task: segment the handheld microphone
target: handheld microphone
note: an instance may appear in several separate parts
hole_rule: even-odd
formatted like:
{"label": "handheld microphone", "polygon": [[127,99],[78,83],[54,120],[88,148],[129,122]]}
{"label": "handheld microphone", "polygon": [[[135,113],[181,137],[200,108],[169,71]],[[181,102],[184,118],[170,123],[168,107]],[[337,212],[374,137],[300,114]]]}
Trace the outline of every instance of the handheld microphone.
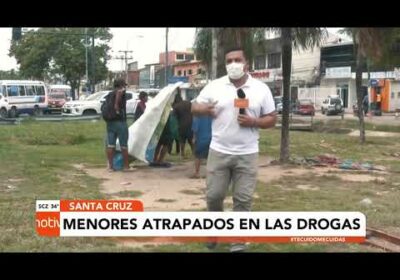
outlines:
{"label": "handheld microphone", "polygon": [[[238,89],[237,92],[237,94],[238,98],[243,99],[247,98],[246,97],[246,95],[242,89]],[[239,110],[239,114],[245,114],[245,108],[240,108]]]}

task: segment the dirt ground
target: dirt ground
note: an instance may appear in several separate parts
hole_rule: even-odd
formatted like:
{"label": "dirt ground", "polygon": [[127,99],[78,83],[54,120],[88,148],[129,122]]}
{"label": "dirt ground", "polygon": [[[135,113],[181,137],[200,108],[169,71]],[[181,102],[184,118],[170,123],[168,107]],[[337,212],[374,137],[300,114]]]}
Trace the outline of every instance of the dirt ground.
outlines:
{"label": "dirt ground", "polygon": [[[370,131],[366,130],[365,133],[366,133],[366,137],[400,137],[400,133],[392,132],[373,131]],[[360,136],[360,131],[358,130],[354,130],[347,135],[351,136],[358,137]]]}
{"label": "dirt ground", "polygon": [[[145,211],[170,211],[193,210],[202,210],[206,209],[206,203],[205,199],[206,185],[205,177],[206,173],[205,165],[201,165],[201,179],[190,179],[194,168],[192,161],[186,161],[180,164],[176,164],[169,168],[152,168],[142,164],[137,164],[132,172],[107,172],[105,167],[99,168],[87,168],[82,165],[74,165],[78,170],[96,178],[102,179],[101,191],[115,199],[132,199],[132,195],[128,194],[139,192],[134,198],[143,201]],[[320,167],[309,169],[301,167],[284,167],[270,164],[271,158],[260,156],[259,161],[258,180],[267,183],[277,180],[283,176],[296,176],[311,173],[321,176],[326,175],[340,176],[342,180],[363,182],[381,179],[382,173],[355,174],[350,172],[332,168]],[[169,244],[177,243],[167,238],[151,238],[147,241],[142,240],[139,242],[134,238],[115,238],[119,246],[128,247],[145,248],[148,246],[153,246]],[[307,185],[298,185],[297,188],[306,191],[316,191],[320,188]],[[232,197],[227,197],[225,201],[227,210],[232,206]]]}
{"label": "dirt ground", "polygon": [[[108,172],[103,168],[87,168],[81,165],[75,165],[75,167],[93,177],[102,179],[101,191],[116,199],[132,199],[130,193],[139,192],[135,198],[139,199],[143,202],[145,211],[170,211],[193,210],[200,210],[205,209],[206,205],[205,197],[206,189],[205,175],[206,175],[205,165],[201,166],[201,179],[193,179],[189,178],[193,173],[194,167],[192,161],[186,161],[180,164],[176,164],[169,168],[152,168],[142,164],[137,164],[132,172]],[[274,180],[278,180],[283,176],[297,176],[309,173],[320,175],[333,175],[340,176],[343,181],[364,182],[383,179],[381,173],[355,174],[350,172],[332,168],[320,167],[309,169],[301,167],[285,167],[269,164],[272,159],[261,155],[259,159],[258,179],[262,182],[268,183]],[[299,185],[298,189],[313,190],[305,186]],[[227,197],[226,201],[229,208],[229,203],[231,203],[231,197]]]}

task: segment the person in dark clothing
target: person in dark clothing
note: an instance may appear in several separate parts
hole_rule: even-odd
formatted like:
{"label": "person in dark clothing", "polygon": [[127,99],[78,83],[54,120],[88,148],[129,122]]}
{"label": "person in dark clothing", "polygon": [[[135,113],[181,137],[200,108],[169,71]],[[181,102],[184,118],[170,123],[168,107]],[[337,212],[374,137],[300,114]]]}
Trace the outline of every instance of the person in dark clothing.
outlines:
{"label": "person in dark clothing", "polygon": [[109,171],[113,171],[113,160],[115,152],[116,142],[117,138],[119,139],[119,143],[121,148],[121,152],[123,157],[124,166],[124,170],[129,170],[129,159],[127,143],[128,139],[128,129],[126,115],[126,93],[125,95],[126,85],[127,85],[124,79],[116,79],[114,82],[114,90],[111,94],[115,94],[115,98],[114,109],[118,117],[114,120],[106,122],[107,126],[107,153],[108,165]]}
{"label": "person in dark clothing", "polygon": [[368,95],[369,94],[366,94],[363,99],[363,100],[362,104],[363,102],[364,115],[367,115],[368,111],[369,104]]}
{"label": "person in dark clothing", "polygon": [[172,155],[172,152],[174,144],[175,144],[175,154],[180,154],[180,146],[178,128],[178,121],[174,111],[172,111],[171,116],[171,123],[173,134],[173,139],[171,143],[168,148],[168,153]]}
{"label": "person in dark clothing", "polygon": [[169,147],[172,143],[174,138],[173,132],[172,121],[171,123],[172,115],[172,110],[169,115],[168,119],[162,132],[158,143],[155,152],[153,162],[149,163],[151,167],[169,167],[172,165],[168,162],[165,162],[164,159],[168,151]]}
{"label": "person in dark clothing", "polygon": [[195,147],[195,173],[189,178],[200,178],[200,167],[202,159],[207,159],[211,140],[211,134],[212,118],[209,116],[193,116],[192,130],[194,135],[193,140]]}
{"label": "person in dark clothing", "polygon": [[144,112],[146,108],[146,103],[148,100],[148,94],[146,92],[142,91],[139,95],[139,101],[136,107],[135,114],[135,120],[139,119],[140,117]]}
{"label": "person in dark clothing", "polygon": [[180,155],[182,159],[184,155],[186,140],[189,144],[193,154],[194,149],[193,140],[192,123],[191,102],[182,99],[180,92],[178,92],[176,96],[173,104],[173,108],[178,121],[178,125],[180,145]]}

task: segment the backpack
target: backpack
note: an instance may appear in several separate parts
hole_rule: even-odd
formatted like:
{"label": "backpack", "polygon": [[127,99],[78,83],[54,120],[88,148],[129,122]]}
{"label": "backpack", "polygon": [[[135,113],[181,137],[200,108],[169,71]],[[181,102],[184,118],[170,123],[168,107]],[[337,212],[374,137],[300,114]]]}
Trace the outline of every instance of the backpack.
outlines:
{"label": "backpack", "polygon": [[116,114],[115,108],[114,110],[115,98],[116,96],[115,91],[111,91],[105,98],[105,100],[101,107],[101,111],[103,119],[106,121],[111,121],[116,120],[120,117]]}

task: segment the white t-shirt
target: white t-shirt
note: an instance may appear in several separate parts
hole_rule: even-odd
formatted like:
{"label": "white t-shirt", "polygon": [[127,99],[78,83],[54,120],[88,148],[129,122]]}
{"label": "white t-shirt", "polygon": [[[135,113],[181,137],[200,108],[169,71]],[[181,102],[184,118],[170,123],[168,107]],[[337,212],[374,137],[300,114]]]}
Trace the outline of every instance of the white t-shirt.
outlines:
{"label": "white t-shirt", "polygon": [[[218,101],[215,107],[217,117],[212,120],[212,139],[210,148],[216,151],[227,154],[238,155],[257,153],[259,149],[258,145],[259,133],[257,128],[241,127],[237,120],[239,109],[234,107],[234,101],[237,97],[237,88],[230,81],[227,75],[209,83],[200,93],[196,100],[199,103],[208,103]],[[245,109],[247,115],[257,118],[275,111],[275,106],[272,94],[268,86],[260,81],[255,79],[249,75],[246,83],[240,87],[244,91],[249,102],[249,108]]]}

